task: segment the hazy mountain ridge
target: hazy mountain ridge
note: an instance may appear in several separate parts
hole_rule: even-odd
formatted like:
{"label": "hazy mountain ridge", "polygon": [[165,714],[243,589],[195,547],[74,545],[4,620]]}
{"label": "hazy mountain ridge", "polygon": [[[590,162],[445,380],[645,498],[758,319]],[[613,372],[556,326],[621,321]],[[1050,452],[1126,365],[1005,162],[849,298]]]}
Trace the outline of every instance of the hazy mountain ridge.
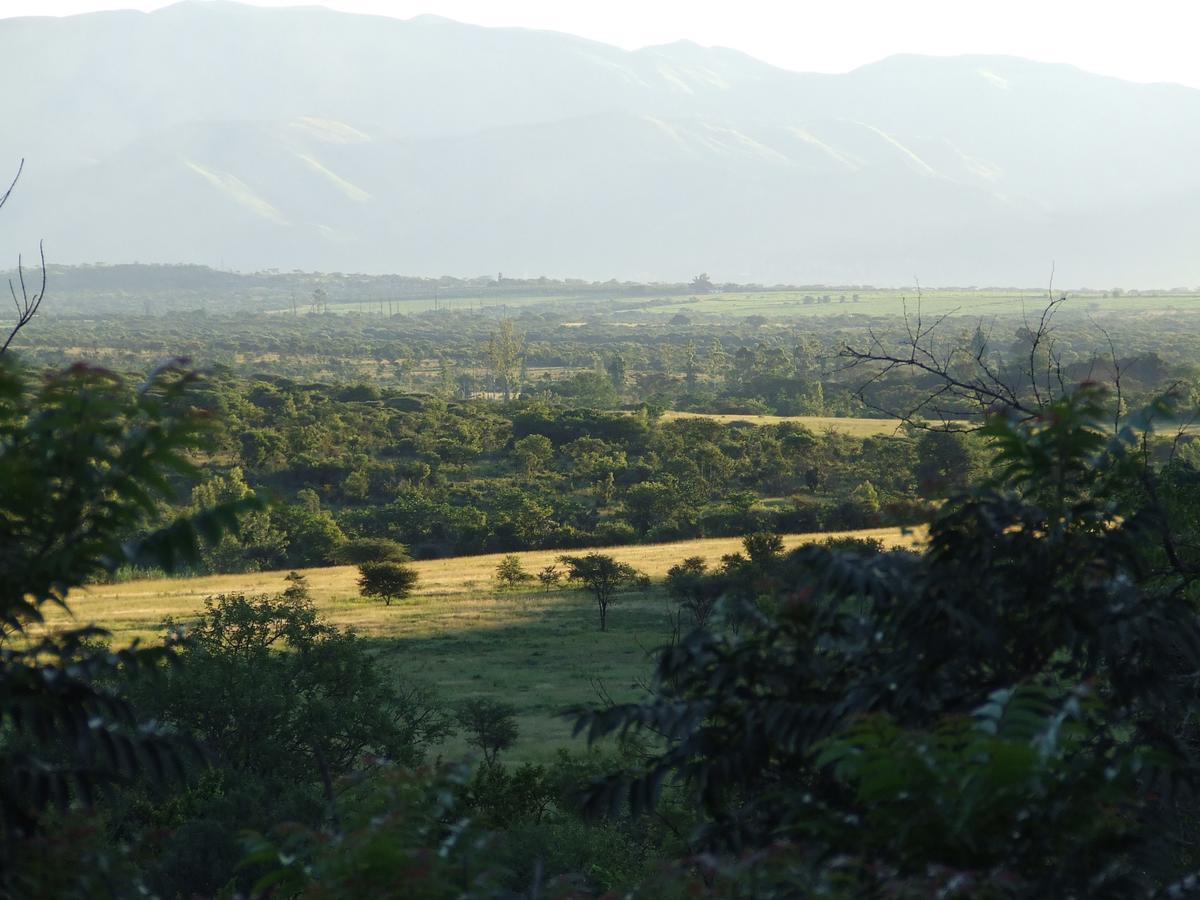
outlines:
{"label": "hazy mountain ridge", "polygon": [[153,14],[111,13],[66,18],[0,20],[0,83],[13,127],[0,136],[0,160],[28,157],[26,179],[0,224],[6,247],[45,236],[51,256],[62,261],[193,261],[230,266],[468,274],[491,270],[528,274],[677,279],[702,269],[730,279],[904,282],[915,273],[933,283],[1038,283],[1054,260],[1070,284],[1200,282],[1200,259],[1186,250],[1200,238],[1192,200],[1200,196],[1200,91],[1164,85],[1134,85],[1072,69],[1006,58],[892,58],[842,76],[790,74],[733,51],[680,43],[630,52],[562,34],[463,25],[429,15],[408,21],[341,14],[317,8],[263,9],[223,3],[184,3]]}

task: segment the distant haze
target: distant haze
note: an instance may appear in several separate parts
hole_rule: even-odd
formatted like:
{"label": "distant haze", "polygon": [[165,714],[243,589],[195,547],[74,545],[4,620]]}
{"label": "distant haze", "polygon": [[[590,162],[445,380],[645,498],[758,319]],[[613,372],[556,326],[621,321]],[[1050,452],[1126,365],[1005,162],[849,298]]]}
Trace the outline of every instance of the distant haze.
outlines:
{"label": "distant haze", "polygon": [[[267,7],[318,5],[343,11],[406,18],[428,13],[488,27],[521,27],[565,32],[631,50],[686,39],[705,45],[732,47],[782,68],[808,72],[844,72],[897,53],[1014,55],[1042,61],[1073,64],[1090,71],[1140,82],[1173,82],[1200,88],[1200,55],[1195,52],[1194,36],[1200,28],[1200,6],[1174,0],[1024,0],[790,0],[740,0],[736,3],[707,0],[316,0],[251,0],[252,5]],[[2,0],[0,17],[23,15],[65,15],[124,8],[150,11],[168,6],[176,0]]]}
{"label": "distant haze", "polygon": [[224,3],[185,3],[149,15],[113,12],[80,17],[0,20],[0,80],[7,125],[0,135],[0,166],[27,157],[26,177],[0,220],[0,249],[30,248],[42,236],[54,261],[187,261],[234,267],[472,275],[485,273],[680,280],[702,270],[727,280],[900,284],[1040,284],[1054,262],[1065,285],[1171,286],[1200,284],[1200,91],[1178,86],[1132,84],[1066,67],[1007,57],[896,57],[837,76],[785,71],[734,51],[682,43],[631,51],[562,34],[472,26],[428,16],[409,21],[354,16],[317,8],[261,9]]}

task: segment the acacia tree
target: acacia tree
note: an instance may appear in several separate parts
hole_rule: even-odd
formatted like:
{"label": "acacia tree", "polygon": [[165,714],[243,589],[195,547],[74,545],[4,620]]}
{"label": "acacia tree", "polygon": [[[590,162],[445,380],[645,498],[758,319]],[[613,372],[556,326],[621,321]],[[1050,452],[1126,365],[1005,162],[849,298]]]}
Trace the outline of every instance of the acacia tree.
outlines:
{"label": "acacia tree", "polygon": [[537,434],[531,434],[514,442],[514,456],[524,471],[528,478],[546,468],[552,460],[554,455],[554,445],[545,435]]}
{"label": "acacia tree", "polygon": [[757,566],[768,565],[782,554],[784,547],[783,539],[780,535],[769,532],[756,532],[746,536],[743,540],[744,547],[751,562]]}
{"label": "acacia tree", "polygon": [[582,556],[561,555],[558,560],[566,565],[566,580],[578,582],[583,590],[589,591],[595,600],[599,613],[600,631],[606,631],[608,610],[616,593],[623,587],[638,584],[639,574],[635,568],[606,554],[593,552]]}
{"label": "acacia tree", "polygon": [[393,560],[360,563],[359,568],[360,575],[358,585],[363,596],[382,599],[388,607],[397,599],[404,599],[411,595],[419,579],[418,573],[414,568]]}
{"label": "acacia tree", "polygon": [[397,562],[408,562],[410,558],[407,548],[399,542],[386,538],[374,538],[368,537],[347,540],[336,549],[335,556],[336,563],[350,565],[358,565],[363,563],[388,561]]}

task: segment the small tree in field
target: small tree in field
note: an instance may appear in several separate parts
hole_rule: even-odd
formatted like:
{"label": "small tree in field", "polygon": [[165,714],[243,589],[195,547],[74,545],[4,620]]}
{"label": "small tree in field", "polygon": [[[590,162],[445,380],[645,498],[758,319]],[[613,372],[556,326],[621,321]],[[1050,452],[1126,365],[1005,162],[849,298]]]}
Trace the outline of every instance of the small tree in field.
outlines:
{"label": "small tree in field", "polygon": [[693,617],[696,627],[703,628],[707,626],[721,594],[722,586],[721,580],[710,573],[706,561],[701,557],[693,556],[668,569],[666,583],[668,593],[680,608],[687,610]]}
{"label": "small tree in field", "polygon": [[477,748],[483,753],[486,765],[490,766],[494,764],[500,752],[511,747],[518,737],[519,729],[516,720],[516,708],[507,703],[485,698],[476,698],[462,702],[458,707],[457,720],[467,735],[468,744]]}
{"label": "small tree in field", "polygon": [[567,568],[566,576],[568,580],[580,583],[581,588],[590,592],[595,598],[599,612],[600,630],[606,631],[608,610],[616,592],[624,586],[638,583],[639,572],[633,567],[620,562],[611,556],[594,552],[581,556],[562,556],[558,558]]}
{"label": "small tree in field", "polygon": [[538,571],[537,578],[543,589],[548,592],[558,587],[562,581],[563,575],[556,565],[551,564]]}
{"label": "small tree in field", "polygon": [[757,532],[746,536],[743,540],[743,545],[752,563],[758,566],[767,565],[776,560],[782,554],[784,547],[783,540],[780,535],[769,532]]}
{"label": "small tree in field", "polygon": [[395,599],[404,599],[411,595],[418,581],[418,575],[415,569],[395,561],[364,562],[358,566],[360,574],[358,585],[363,596],[382,599],[388,607]]}
{"label": "small tree in field", "polygon": [[514,554],[504,556],[496,569],[496,579],[503,588],[515,588],[525,582],[533,580],[534,576],[524,570],[519,556]]}

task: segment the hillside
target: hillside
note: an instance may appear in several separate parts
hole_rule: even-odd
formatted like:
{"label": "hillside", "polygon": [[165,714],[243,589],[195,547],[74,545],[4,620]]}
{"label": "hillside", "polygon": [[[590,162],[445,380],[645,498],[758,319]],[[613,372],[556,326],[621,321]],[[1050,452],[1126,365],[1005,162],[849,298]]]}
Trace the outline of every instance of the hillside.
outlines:
{"label": "hillside", "polygon": [[317,8],[261,9],[233,4],[184,2],[152,14],[128,12],[0,20],[0,80],[7,119],[25,125],[0,134],[0,162],[28,158],[25,180],[0,223],[3,246],[31,248],[39,236],[56,262],[195,262],[228,267],[473,275],[480,273],[684,280],[701,269],[728,280],[865,283],[999,284],[1044,284],[1052,259],[1068,284],[1179,284],[1200,282],[1194,248],[1200,228],[1192,212],[1200,195],[1200,92],[1174,86],[1130,84],[1064,67],[1008,58],[892,58],[839,77],[785,72],[732,51],[683,43],[630,52],[562,34],[469,26],[430,16],[407,20],[350,15]]}

